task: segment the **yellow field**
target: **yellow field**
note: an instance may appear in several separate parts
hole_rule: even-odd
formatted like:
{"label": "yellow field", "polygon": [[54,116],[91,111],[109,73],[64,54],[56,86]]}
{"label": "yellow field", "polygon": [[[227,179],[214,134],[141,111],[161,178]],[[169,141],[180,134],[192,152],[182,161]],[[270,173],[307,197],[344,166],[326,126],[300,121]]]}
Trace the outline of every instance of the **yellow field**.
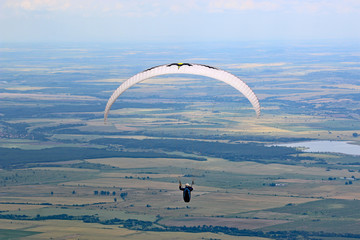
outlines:
{"label": "yellow field", "polygon": [[28,221],[6,220],[1,219],[0,222],[1,229],[28,230],[26,231],[44,232],[36,235],[23,238],[25,240],[39,240],[43,239],[66,240],[99,240],[122,239],[128,239],[141,240],[146,239],[153,240],[183,239],[196,240],[205,239],[244,240],[266,240],[266,238],[230,236],[223,234],[204,233],[154,232],[147,232],[137,231],[120,228],[117,226],[106,226],[99,224],[89,223],[85,223],[78,221],[51,220],[41,221]]}
{"label": "yellow field", "polygon": [[[142,168],[153,167],[183,167],[181,168],[189,167],[193,169],[212,170],[236,173],[238,174],[261,175],[276,175],[295,174],[319,176],[328,176],[341,177],[349,175],[348,170],[331,170],[330,172],[323,168],[317,167],[294,166],[278,164],[264,164],[253,162],[233,162],[217,158],[208,157],[206,161],[196,161],[185,159],[157,158],[118,158],[96,159],[87,160],[92,163],[100,163],[123,168],[138,168],[140,165]],[[355,172],[351,174],[360,178],[360,172]]]}
{"label": "yellow field", "polygon": [[[14,211],[29,210],[42,208],[44,206],[38,205],[33,205],[15,204],[0,204],[0,211]],[[7,199],[4,198],[1,198],[2,201]],[[15,200],[13,199],[8,199],[9,200]]]}

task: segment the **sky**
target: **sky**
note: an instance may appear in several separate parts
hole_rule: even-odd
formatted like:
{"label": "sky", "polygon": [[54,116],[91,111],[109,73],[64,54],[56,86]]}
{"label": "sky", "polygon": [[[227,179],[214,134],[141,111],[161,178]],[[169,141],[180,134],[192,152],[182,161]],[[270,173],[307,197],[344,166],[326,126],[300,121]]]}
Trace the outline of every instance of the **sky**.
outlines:
{"label": "sky", "polygon": [[0,42],[148,42],[183,42],[226,41],[255,41],[288,40],[360,40],[360,0],[184,0],[180,1],[170,0],[0,0]]}

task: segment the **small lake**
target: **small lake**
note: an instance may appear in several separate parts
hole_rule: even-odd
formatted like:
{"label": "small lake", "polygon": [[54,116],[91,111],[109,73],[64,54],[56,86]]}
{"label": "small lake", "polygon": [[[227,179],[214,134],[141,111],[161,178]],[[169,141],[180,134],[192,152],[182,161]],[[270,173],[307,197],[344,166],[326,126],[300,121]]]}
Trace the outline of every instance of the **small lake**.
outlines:
{"label": "small lake", "polygon": [[289,143],[283,144],[274,144],[277,146],[295,147],[300,148],[304,148],[303,152],[322,152],[339,153],[351,155],[359,155],[360,157],[360,146],[358,145],[352,144],[351,142],[339,141],[306,141],[304,142]]}

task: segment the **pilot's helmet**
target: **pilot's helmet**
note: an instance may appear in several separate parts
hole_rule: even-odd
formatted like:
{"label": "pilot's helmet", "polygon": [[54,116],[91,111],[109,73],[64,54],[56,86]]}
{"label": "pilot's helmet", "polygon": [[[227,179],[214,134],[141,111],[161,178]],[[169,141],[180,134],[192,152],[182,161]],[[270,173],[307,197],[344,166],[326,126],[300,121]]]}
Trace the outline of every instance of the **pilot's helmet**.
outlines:
{"label": "pilot's helmet", "polygon": [[190,187],[190,185],[191,184],[187,183],[186,182],[185,187]]}

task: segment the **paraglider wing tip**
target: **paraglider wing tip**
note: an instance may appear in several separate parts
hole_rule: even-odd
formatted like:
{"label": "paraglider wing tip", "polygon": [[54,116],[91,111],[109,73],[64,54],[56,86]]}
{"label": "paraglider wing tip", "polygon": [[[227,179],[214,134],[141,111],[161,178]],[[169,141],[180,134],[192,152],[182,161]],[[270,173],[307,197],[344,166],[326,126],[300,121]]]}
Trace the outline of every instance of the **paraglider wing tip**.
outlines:
{"label": "paraglider wing tip", "polygon": [[107,122],[107,114],[105,112],[104,117],[104,124],[108,123]]}

